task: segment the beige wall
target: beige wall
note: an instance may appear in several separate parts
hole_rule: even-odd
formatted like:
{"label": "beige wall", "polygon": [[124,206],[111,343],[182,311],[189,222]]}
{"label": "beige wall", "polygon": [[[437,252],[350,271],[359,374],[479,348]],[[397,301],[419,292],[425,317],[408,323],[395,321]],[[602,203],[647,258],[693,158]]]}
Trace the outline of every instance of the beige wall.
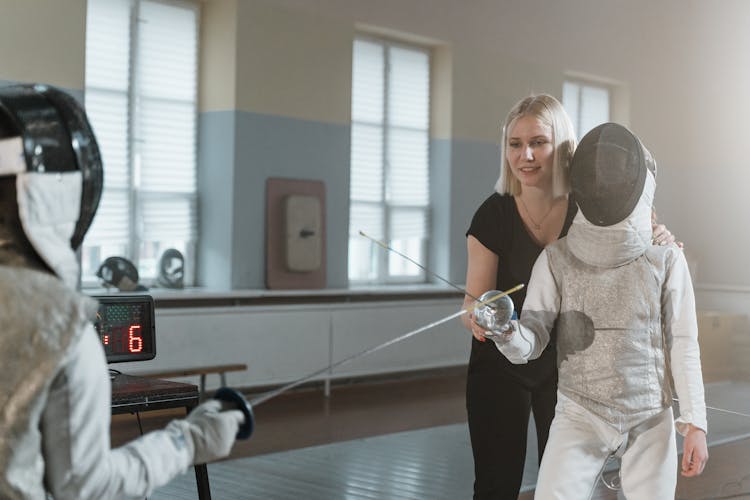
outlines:
{"label": "beige wall", "polygon": [[501,128],[507,113],[516,101],[530,93],[546,92],[560,97],[563,79],[561,68],[549,69],[536,64],[526,59],[521,60],[510,57],[500,52],[462,45],[454,45],[453,98],[453,139],[476,140],[500,143]]}
{"label": "beige wall", "polygon": [[277,7],[273,2],[254,0],[241,0],[238,8],[237,67],[237,110],[311,120],[327,123],[349,124],[351,117],[351,63],[354,26],[350,23],[345,23],[309,12],[302,13]]}
{"label": "beige wall", "polygon": [[200,111],[215,111],[234,110],[236,106],[236,95],[237,79],[236,75],[237,57],[237,0],[204,0],[201,5],[200,50],[200,70],[199,107]]}
{"label": "beige wall", "polygon": [[47,83],[69,89],[82,90],[84,86],[86,0],[0,0],[0,80],[11,81]]}

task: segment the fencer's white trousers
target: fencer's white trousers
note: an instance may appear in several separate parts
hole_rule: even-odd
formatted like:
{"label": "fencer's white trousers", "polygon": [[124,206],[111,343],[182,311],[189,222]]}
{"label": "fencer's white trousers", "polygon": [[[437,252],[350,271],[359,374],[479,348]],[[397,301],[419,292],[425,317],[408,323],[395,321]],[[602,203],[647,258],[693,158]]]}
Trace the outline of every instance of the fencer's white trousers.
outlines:
{"label": "fencer's white trousers", "polygon": [[535,500],[590,500],[608,457],[624,445],[620,471],[622,486],[622,495],[628,500],[673,500],[675,496],[677,473],[677,452],[672,408],[668,408],[645,422],[631,429],[618,429],[607,423],[583,407],[558,392],[558,401],[539,472]]}

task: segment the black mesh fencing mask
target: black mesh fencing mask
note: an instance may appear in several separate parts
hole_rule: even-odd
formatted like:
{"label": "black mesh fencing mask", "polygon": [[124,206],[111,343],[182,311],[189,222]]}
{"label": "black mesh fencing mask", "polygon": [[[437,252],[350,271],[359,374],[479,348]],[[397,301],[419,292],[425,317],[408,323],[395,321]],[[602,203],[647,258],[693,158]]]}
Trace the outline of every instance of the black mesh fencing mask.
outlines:
{"label": "black mesh fencing mask", "polygon": [[12,182],[16,190],[4,189],[4,196],[14,195],[14,200],[3,200],[6,204],[13,203],[19,217],[7,221],[18,226],[9,229],[17,235],[24,251],[31,257],[38,257],[55,274],[71,287],[76,287],[80,270],[75,250],[79,248],[97,210],[103,188],[103,172],[99,149],[91,127],[82,106],[67,93],[46,85],[26,84],[0,87],[0,178],[5,187]]}
{"label": "black mesh fencing mask", "polygon": [[103,172],[100,152],[92,129],[82,106],[70,95],[51,86],[36,84],[23,84],[0,88],[0,112],[2,116],[0,133],[3,137],[16,136],[21,137],[22,151],[25,162],[25,171],[52,174],[76,171],[81,172],[81,190],[80,213],[70,241],[71,248],[76,249],[80,246],[97,210],[103,187]]}
{"label": "black mesh fencing mask", "polygon": [[622,221],[630,215],[636,206],[642,194],[648,169],[655,175],[656,166],[650,154],[635,135],[623,126],[615,123],[606,123],[596,127],[587,133],[581,140],[572,159],[570,173],[572,190],[579,208],[588,221],[597,226],[610,226]]}

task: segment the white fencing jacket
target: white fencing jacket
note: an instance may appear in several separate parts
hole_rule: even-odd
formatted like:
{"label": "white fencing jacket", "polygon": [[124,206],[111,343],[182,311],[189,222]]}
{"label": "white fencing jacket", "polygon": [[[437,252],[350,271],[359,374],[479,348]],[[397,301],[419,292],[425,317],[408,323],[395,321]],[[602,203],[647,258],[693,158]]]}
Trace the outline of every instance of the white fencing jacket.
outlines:
{"label": "white fencing jacket", "polygon": [[625,221],[604,228],[589,223],[579,211],[567,236],[548,246],[540,255],[533,269],[520,321],[513,321],[513,333],[494,339],[500,351],[511,361],[519,364],[538,357],[550,341],[550,333],[556,325],[560,392],[622,431],[626,431],[672,405],[671,374],[680,404],[680,414],[676,421],[677,430],[684,434],[688,423],[707,431],[706,413],[698,341],[694,294],[687,264],[682,252],[676,245],[656,246],[651,244],[651,208],[655,183],[649,172],[641,199],[631,215]]}
{"label": "white fencing jacket", "polygon": [[44,499],[48,493],[56,500],[143,498],[188,468],[193,459],[193,450],[176,420],[165,429],[150,433],[118,449],[110,450],[111,387],[104,353],[90,320],[97,308],[94,301],[74,292],[53,275],[24,268],[0,265],[0,384],[0,498],[7,500],[24,499]]}

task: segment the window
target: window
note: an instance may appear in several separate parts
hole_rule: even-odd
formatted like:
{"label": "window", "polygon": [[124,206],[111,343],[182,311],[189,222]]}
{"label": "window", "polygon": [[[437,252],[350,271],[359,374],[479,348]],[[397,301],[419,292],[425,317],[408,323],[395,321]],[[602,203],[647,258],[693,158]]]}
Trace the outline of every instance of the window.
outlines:
{"label": "window", "polygon": [[424,271],[397,254],[386,250],[360,235],[361,231],[419,262],[426,262],[426,254],[430,208],[429,199],[429,155],[430,59],[428,50],[380,40],[359,38],[354,41],[353,60],[349,250],[348,272],[350,281],[356,283],[389,283],[425,281]]}
{"label": "window", "polygon": [[579,140],[589,131],[597,125],[610,121],[610,90],[607,86],[578,81],[565,81],[563,87],[563,105],[571,118],[576,135]]}
{"label": "window", "polygon": [[196,168],[198,8],[194,3],[170,1],[121,0],[89,0],[87,17],[85,106],[101,150],[104,167],[104,191],[97,214],[82,248],[83,284],[97,282],[94,274],[103,260],[111,256],[123,256],[137,265],[141,281],[156,278],[160,256],[167,248],[177,248],[185,258],[185,283],[192,283],[197,233],[197,205]]}

